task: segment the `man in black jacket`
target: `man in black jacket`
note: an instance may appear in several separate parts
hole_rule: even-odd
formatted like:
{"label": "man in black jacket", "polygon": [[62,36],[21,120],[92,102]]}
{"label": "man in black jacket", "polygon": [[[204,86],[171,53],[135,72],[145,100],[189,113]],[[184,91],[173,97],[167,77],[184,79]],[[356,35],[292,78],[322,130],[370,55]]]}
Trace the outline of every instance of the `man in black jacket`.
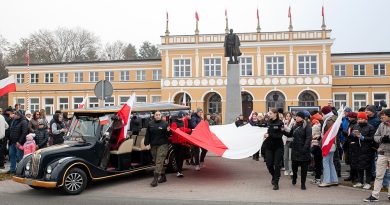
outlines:
{"label": "man in black jacket", "polygon": [[9,151],[9,156],[11,164],[10,169],[10,173],[15,173],[16,169],[16,163],[20,161],[22,159],[23,155],[23,151],[17,148],[19,146],[23,146],[26,140],[26,136],[28,133],[28,122],[27,120],[20,110],[15,112],[14,119],[10,127]]}
{"label": "man in black jacket", "polygon": [[[169,144],[168,138],[170,134],[170,128],[167,122],[162,120],[161,112],[157,111],[154,115],[154,120],[149,123],[147,129],[144,144],[146,146],[151,145],[151,151],[154,161],[156,165],[154,173],[154,178],[151,184],[152,187],[156,187],[160,183],[166,182],[165,170],[164,165],[164,161],[166,158],[168,151],[168,142]],[[160,179],[157,178],[161,175]]]}
{"label": "man in black jacket", "polygon": [[[203,114],[203,110],[201,108],[197,108],[197,111],[191,115],[190,123],[189,124],[189,128],[191,129],[195,129],[196,126],[201,122]],[[200,151],[200,147],[193,145],[194,154],[195,162],[195,170],[199,171],[200,169],[200,157],[199,153]],[[202,148],[202,154],[200,154],[205,156],[205,153],[208,151]]]}

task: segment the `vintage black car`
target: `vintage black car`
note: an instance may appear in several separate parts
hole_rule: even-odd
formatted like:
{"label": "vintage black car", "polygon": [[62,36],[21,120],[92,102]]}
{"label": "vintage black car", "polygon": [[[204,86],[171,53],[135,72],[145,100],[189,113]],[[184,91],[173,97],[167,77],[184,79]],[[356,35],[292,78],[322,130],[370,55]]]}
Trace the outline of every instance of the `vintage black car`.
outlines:
{"label": "vintage black car", "polygon": [[[111,118],[117,113],[120,107],[105,107],[103,108],[92,108],[71,110],[73,117],[68,133],[66,135],[64,144],[56,145],[38,150],[34,153],[24,157],[18,164],[16,174],[12,179],[16,182],[26,184],[35,189],[48,188],[60,188],[65,194],[78,194],[82,192],[90,181],[100,180],[125,175],[144,170],[153,169],[154,165],[151,157],[150,148],[143,145],[146,129],[144,128],[136,135],[128,134],[124,142],[119,146],[118,150],[111,150],[108,145],[112,132],[113,123]],[[143,116],[144,125],[152,111],[158,110],[171,115],[180,110],[188,110],[190,107],[173,104],[165,103],[136,103],[132,111],[133,115]],[[166,165],[170,170],[175,170],[175,164],[172,147],[167,157]],[[103,119],[108,120],[108,123],[101,123]]]}

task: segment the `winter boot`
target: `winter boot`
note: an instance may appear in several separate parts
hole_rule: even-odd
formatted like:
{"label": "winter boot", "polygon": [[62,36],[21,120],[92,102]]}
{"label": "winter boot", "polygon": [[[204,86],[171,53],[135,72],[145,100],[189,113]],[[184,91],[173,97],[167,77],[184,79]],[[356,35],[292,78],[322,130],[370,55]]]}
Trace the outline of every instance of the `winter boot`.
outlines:
{"label": "winter boot", "polygon": [[153,187],[156,187],[158,184],[158,180],[159,174],[158,173],[154,173],[154,178],[150,185]]}
{"label": "winter boot", "polygon": [[163,183],[167,181],[165,173],[163,175],[162,173],[159,179],[158,178],[158,183]]}

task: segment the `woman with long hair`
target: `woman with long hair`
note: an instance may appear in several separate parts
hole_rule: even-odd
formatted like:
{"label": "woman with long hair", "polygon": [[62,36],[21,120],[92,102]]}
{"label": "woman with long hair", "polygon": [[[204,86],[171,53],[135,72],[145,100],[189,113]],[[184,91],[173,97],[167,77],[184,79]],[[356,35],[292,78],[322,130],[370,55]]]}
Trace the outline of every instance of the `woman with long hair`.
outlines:
{"label": "woman with long hair", "polygon": [[[293,140],[292,138],[288,138],[286,137],[284,144],[284,166],[285,170],[284,175],[290,175],[292,174],[291,165],[291,151],[290,144]],[[290,132],[291,128],[295,125],[295,121],[291,112],[286,112],[284,115],[284,119],[283,121],[285,129],[286,132]]]}
{"label": "woman with long hair", "polygon": [[273,108],[268,114],[271,120],[269,120],[267,133],[264,136],[267,140],[263,142],[267,144],[264,145],[265,150],[266,164],[269,172],[272,176],[272,180],[271,182],[273,186],[273,190],[278,190],[279,188],[280,171],[283,158],[283,141],[282,139],[284,127],[283,122],[279,119],[279,115],[277,109]]}

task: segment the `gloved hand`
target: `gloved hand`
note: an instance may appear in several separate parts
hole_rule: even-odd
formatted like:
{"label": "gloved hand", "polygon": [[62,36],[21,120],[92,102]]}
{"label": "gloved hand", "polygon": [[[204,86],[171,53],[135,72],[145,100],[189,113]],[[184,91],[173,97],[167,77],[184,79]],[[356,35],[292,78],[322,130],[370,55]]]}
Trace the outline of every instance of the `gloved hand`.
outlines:
{"label": "gloved hand", "polygon": [[382,137],[381,142],[384,143],[390,143],[390,140],[389,135],[384,135],[386,136]]}

